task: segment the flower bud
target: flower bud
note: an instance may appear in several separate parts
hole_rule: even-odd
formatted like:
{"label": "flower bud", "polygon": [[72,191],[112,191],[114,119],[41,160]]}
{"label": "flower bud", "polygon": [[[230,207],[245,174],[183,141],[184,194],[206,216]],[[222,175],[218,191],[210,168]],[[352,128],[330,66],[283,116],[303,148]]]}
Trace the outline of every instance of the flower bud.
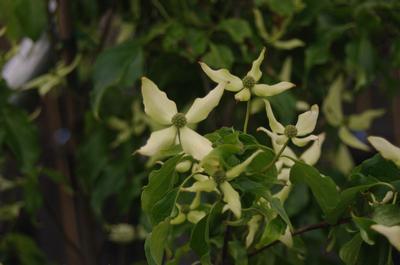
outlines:
{"label": "flower bud", "polygon": [[180,173],[185,173],[189,171],[191,169],[192,163],[190,160],[185,160],[181,162],[179,162],[176,166],[176,171]]}
{"label": "flower bud", "polygon": [[122,223],[120,224],[112,225],[110,226],[110,230],[109,239],[114,242],[119,243],[128,243],[132,241],[134,239],[135,235],[134,227],[128,224]]}
{"label": "flower bud", "polygon": [[249,101],[251,97],[251,93],[249,89],[247,88],[245,88],[239,92],[235,94],[235,97],[234,95],[236,101]]}

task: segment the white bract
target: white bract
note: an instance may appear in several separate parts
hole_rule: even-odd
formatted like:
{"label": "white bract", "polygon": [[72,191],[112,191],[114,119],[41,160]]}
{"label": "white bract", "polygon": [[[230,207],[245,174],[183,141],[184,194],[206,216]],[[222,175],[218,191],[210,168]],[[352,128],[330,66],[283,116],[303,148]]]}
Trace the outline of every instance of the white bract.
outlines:
{"label": "white bract", "polygon": [[[296,145],[301,147],[306,145],[310,141],[314,141],[318,139],[317,135],[308,135],[313,132],[315,128],[319,112],[319,108],[316,104],[312,106],[310,110],[303,113],[299,115],[296,125],[290,125],[284,126],[276,120],[270,104],[268,100],[264,100],[266,108],[267,115],[269,123],[271,129],[277,136],[275,140],[276,144],[283,145],[287,143],[290,140]],[[257,129],[268,133],[268,130],[262,127]]]}
{"label": "white bract", "polygon": [[259,84],[257,83],[260,79],[262,75],[260,68],[260,66],[264,58],[265,50],[264,47],[258,58],[252,62],[252,66],[250,70],[244,78],[242,79],[232,74],[226,69],[212,70],[206,63],[200,62],[201,67],[210,79],[219,84],[226,83],[225,89],[229,91],[236,92],[235,99],[239,101],[246,101],[250,100],[252,94],[262,97],[268,97],[276,95],[285,91],[295,86],[293,83],[284,81],[273,85]]}
{"label": "white bract", "polygon": [[377,151],[386,159],[393,161],[396,165],[400,167],[400,148],[396,146],[395,146],[385,139],[381,137],[374,136],[370,136],[369,138],[368,136],[368,140]]}
{"label": "white bract", "polygon": [[325,117],[328,123],[333,126],[339,128],[339,137],[347,146],[365,151],[369,150],[368,146],[354,135],[351,131],[363,131],[367,130],[375,119],[383,115],[385,111],[381,109],[375,109],[367,110],[359,114],[353,114],[345,117],[342,107],[342,97],[344,90],[343,78],[340,75],[332,84],[322,106]]}
{"label": "white bract", "polygon": [[391,244],[399,251],[400,251],[400,226],[387,226],[379,224],[375,224],[371,226],[371,230],[372,229],[386,237]]}
{"label": "white bract", "polygon": [[184,188],[181,190],[191,192],[207,192],[220,191],[223,195],[223,201],[227,204],[224,206],[224,210],[231,210],[235,216],[238,220],[241,216],[241,203],[239,193],[235,190],[229,182],[230,181],[238,177],[242,173],[244,172],[247,167],[255,158],[259,154],[264,151],[259,150],[255,152],[244,161],[225,172],[221,170],[217,171],[210,177],[203,174],[197,174],[193,177],[197,180],[190,187]]}
{"label": "white bract", "polygon": [[186,114],[178,112],[175,102],[169,99],[165,92],[161,91],[149,78],[142,77],[142,92],[145,109],[146,114],[158,123],[169,127],[153,132],[145,145],[138,150],[137,152],[143,155],[152,156],[171,147],[174,143],[179,142],[184,152],[194,157],[195,159],[200,160],[212,150],[212,143],[207,139],[188,127],[187,124],[195,124],[207,118],[210,112],[218,105],[223,93],[225,84],[221,83],[202,98],[197,98],[189,109]]}

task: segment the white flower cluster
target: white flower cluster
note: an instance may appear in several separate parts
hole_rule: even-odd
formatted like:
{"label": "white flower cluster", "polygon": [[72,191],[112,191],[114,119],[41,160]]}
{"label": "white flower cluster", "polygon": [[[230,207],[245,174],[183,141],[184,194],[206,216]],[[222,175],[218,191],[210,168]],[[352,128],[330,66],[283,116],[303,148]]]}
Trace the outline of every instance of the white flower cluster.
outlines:
{"label": "white flower cluster", "polygon": [[[217,83],[216,87],[209,92],[205,97],[196,99],[186,113],[179,112],[175,103],[148,78],[142,77],[142,92],[145,113],[153,120],[165,128],[152,133],[146,144],[136,152],[150,157],[179,144],[186,156],[176,167],[177,172],[187,172],[191,170],[194,181],[189,187],[181,186],[180,191],[194,193],[194,198],[190,205],[181,205],[177,203],[178,214],[171,220],[171,224],[180,224],[187,220],[192,223],[196,223],[207,214],[201,207],[201,192],[214,192],[220,195],[225,204],[224,211],[229,209],[238,220],[242,215],[242,207],[239,193],[234,189],[230,182],[240,176],[252,162],[264,150],[256,150],[243,161],[232,168],[226,169],[216,160],[212,160],[213,149],[211,141],[194,131],[191,127],[206,119],[212,110],[217,107],[225,90],[236,92],[235,97],[236,101],[250,101],[253,96],[261,97],[264,102],[270,129],[260,127],[257,131],[263,131],[270,137],[275,154],[275,158],[267,168],[274,166],[278,171],[278,179],[283,185],[282,189],[272,196],[284,203],[292,187],[289,177],[291,168],[294,164],[294,160],[300,160],[309,165],[315,165],[321,154],[321,146],[325,139],[325,133],[317,135],[312,134],[315,129],[319,113],[318,105],[311,106],[309,110],[299,115],[296,124],[283,126],[276,118],[267,97],[276,95],[294,87],[292,83],[285,81],[272,85],[258,84],[262,74],[260,66],[264,58],[265,48],[253,63],[250,70],[243,79],[232,74],[226,69],[214,70],[204,63],[200,63],[201,67],[210,79]],[[323,108],[325,114],[329,123],[340,128],[339,135],[343,142],[353,147],[365,150],[369,147],[361,143],[351,135],[346,126],[352,129],[367,128],[373,119],[379,116],[384,112],[377,110],[371,111],[351,117],[349,124],[345,124],[339,100],[340,84],[340,79],[334,85]],[[381,137],[372,136],[367,139],[381,154],[386,159],[391,160],[400,168],[400,148],[396,147]],[[400,226],[390,227],[374,224],[371,228],[387,237],[397,249],[400,249]],[[260,223],[263,219],[262,215],[256,214],[247,223],[249,231],[246,238],[247,248],[251,245]],[[299,147],[305,147],[311,140],[313,142],[307,150],[299,156],[288,146],[290,142]],[[288,246],[292,246],[291,232],[289,226],[279,240]],[[212,171],[205,169],[204,163],[211,163],[215,163]],[[260,198],[259,204],[269,203]]]}
{"label": "white flower cluster", "polygon": [[142,92],[145,109],[146,114],[158,123],[166,127],[166,128],[152,133],[146,145],[140,148],[137,152],[143,155],[152,156],[160,152],[169,148],[176,143],[181,145],[183,151],[198,160],[202,160],[212,149],[212,145],[210,141],[189,128],[187,125],[194,125],[206,119],[211,111],[217,106],[225,90],[237,92],[235,98],[239,101],[246,101],[250,100],[252,94],[262,97],[266,97],[276,95],[294,87],[294,84],[287,82],[281,82],[275,85],[257,84],[262,75],[260,66],[264,58],[265,47],[259,56],[252,64],[252,68],[243,79],[231,74],[227,69],[214,70],[204,63],[200,63],[201,67],[208,76],[218,85],[203,98],[197,98],[189,109],[186,114],[178,112],[175,102],[174,102],[167,97],[166,93],[162,91],[149,79],[145,77],[142,78]]}

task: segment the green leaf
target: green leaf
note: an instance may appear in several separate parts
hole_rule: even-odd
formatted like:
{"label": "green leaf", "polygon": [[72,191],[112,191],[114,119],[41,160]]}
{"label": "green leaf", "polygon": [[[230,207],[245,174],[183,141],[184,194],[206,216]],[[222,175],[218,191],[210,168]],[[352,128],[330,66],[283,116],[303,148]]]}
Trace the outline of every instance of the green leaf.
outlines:
{"label": "green leaf", "polygon": [[248,261],[247,250],[245,246],[242,242],[235,240],[236,241],[231,241],[228,243],[229,251],[229,252],[233,259],[235,265],[248,265]]}
{"label": "green leaf", "polygon": [[171,214],[175,208],[175,204],[179,193],[179,188],[175,188],[171,190],[164,196],[164,197],[153,206],[150,217],[153,224],[157,224],[167,218],[171,216]]}
{"label": "green leaf", "polygon": [[343,213],[345,211],[348,209],[350,204],[354,203],[355,197],[361,193],[375,186],[380,185],[382,185],[379,183],[373,183],[369,184],[361,185],[349,188],[345,190],[340,193],[339,201],[334,209],[331,210],[327,215],[327,220],[331,223],[336,223],[340,217]]}
{"label": "green leaf", "polygon": [[385,159],[379,154],[377,154],[371,158],[364,161],[354,170],[360,172],[366,176],[371,176],[376,178],[383,182],[390,182],[399,180],[400,169],[391,161]]}
{"label": "green leaf", "polygon": [[268,0],[265,2],[267,2],[271,10],[276,13],[283,16],[288,16],[295,12],[296,7],[295,2],[294,0]]}
{"label": "green leaf", "polygon": [[242,43],[245,39],[246,38],[248,38],[252,36],[252,31],[250,26],[248,22],[245,20],[237,18],[228,18],[230,19],[225,19],[221,21],[218,27],[218,29],[219,29],[228,33],[234,41],[238,43]]}
{"label": "green leaf", "polygon": [[332,42],[343,34],[347,30],[353,26],[349,24],[345,24],[338,26],[332,26],[325,30],[321,30],[321,34],[317,34],[318,38],[313,44],[308,47],[305,53],[305,66],[307,73],[315,65],[325,64],[330,58],[331,54],[330,49]]}
{"label": "green leaf", "polygon": [[2,237],[0,245],[0,253],[2,253],[1,261],[5,264],[33,265],[41,265],[50,264],[46,261],[46,257],[37,245],[31,238],[27,236],[22,234],[12,233],[8,233]]}
{"label": "green leaf", "polygon": [[202,257],[206,255],[209,255],[210,248],[209,243],[209,231],[208,220],[208,216],[205,216],[195,225],[191,233],[190,246],[196,254],[200,257]]}
{"label": "green leaf", "polygon": [[8,204],[0,206],[0,221],[4,222],[5,221],[10,221],[16,219],[19,215],[20,211],[23,206],[23,202],[14,202],[16,203]]}
{"label": "green leaf", "polygon": [[234,61],[234,56],[230,48],[224,45],[210,44],[210,50],[203,58],[203,59],[206,63],[212,67],[217,68],[231,68],[232,65]]}
{"label": "green leaf", "polygon": [[38,39],[44,31],[47,24],[47,1],[41,0],[32,1],[30,0],[15,0],[11,1],[0,1],[0,10],[3,10],[0,13],[0,20],[6,24],[7,28],[6,34],[16,40],[23,37],[28,37],[34,40]]}
{"label": "green leaf", "polygon": [[214,224],[216,220],[217,214],[221,213],[222,207],[222,203],[217,203],[212,207],[209,215],[202,218],[194,227],[191,234],[190,245],[191,249],[199,256],[202,264],[205,265],[211,265],[210,256],[210,238],[209,240],[210,229]]}
{"label": "green leaf", "polygon": [[152,231],[148,236],[145,242],[145,252],[147,260],[150,265],[161,265],[163,260],[164,252],[165,246],[166,248],[168,236],[171,228],[170,222],[169,218],[154,227]]}
{"label": "green leaf", "polygon": [[356,225],[360,232],[361,237],[363,240],[365,242],[370,245],[374,245],[375,244],[374,240],[373,240],[376,233],[372,232],[370,228],[371,224],[372,225],[376,223],[372,220],[364,217],[359,217],[353,216],[352,219],[353,221]]}
{"label": "green leaf", "polygon": [[145,212],[150,214],[154,205],[159,201],[170,191],[174,184],[176,179],[177,174],[175,170],[176,164],[180,161],[181,156],[175,156],[166,161],[159,170],[154,170],[150,173],[148,185],[144,187],[141,198],[142,203],[142,207]]}
{"label": "green leaf", "polygon": [[43,195],[39,184],[38,177],[39,176],[34,175],[30,175],[25,178],[25,181],[23,182],[24,200],[24,209],[31,214],[35,213],[38,210],[42,207],[43,201]]}
{"label": "green leaf", "polygon": [[118,86],[127,87],[132,86],[137,79],[143,74],[143,52],[141,47],[138,42],[131,41],[119,45],[103,52],[99,55],[94,65],[93,74],[94,89],[92,92],[92,107],[94,114],[98,119],[99,116],[99,110],[102,99],[107,89]]}
{"label": "green leaf", "polygon": [[268,222],[259,241],[256,246],[257,250],[263,247],[272,243],[280,238],[280,236],[284,234],[286,228],[286,224],[279,218],[276,218]]}
{"label": "green leaf", "polygon": [[388,205],[381,205],[375,208],[374,211],[372,219],[377,223],[380,224],[387,226],[392,226],[400,224],[400,210],[398,206],[396,205],[390,204],[386,204]]}
{"label": "green leaf", "polygon": [[109,164],[104,168],[102,173],[98,178],[95,183],[93,183],[91,196],[90,201],[92,207],[94,211],[97,215],[101,215],[102,206],[104,201],[113,194],[117,194],[124,187],[126,180],[127,171],[126,170],[126,162],[122,159]]}
{"label": "green leaf", "polygon": [[344,244],[340,250],[339,255],[346,265],[355,265],[357,261],[361,245],[362,245],[362,239],[359,233],[357,233],[352,239],[345,244]]}
{"label": "green leaf", "polygon": [[336,184],[330,177],[321,175],[314,167],[305,164],[300,162],[296,162],[292,168],[290,174],[290,179],[293,183],[302,182],[307,184],[310,188],[314,196],[322,210],[326,215],[330,213],[337,205],[339,201],[339,194],[336,188]]}
{"label": "green leaf", "polygon": [[30,122],[28,117],[26,113],[21,110],[14,108],[9,108],[7,107],[1,112],[0,121],[3,125],[5,130],[5,138],[4,140],[16,157],[20,165],[21,171],[25,173],[32,171],[39,157],[39,147],[37,130],[35,126]]}

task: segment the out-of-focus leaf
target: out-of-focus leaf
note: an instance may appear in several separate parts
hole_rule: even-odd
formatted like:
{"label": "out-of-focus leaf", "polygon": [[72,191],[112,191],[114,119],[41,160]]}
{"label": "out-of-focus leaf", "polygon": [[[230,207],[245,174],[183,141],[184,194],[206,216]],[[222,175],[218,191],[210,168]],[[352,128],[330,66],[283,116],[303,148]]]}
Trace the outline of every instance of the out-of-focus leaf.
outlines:
{"label": "out-of-focus leaf", "polygon": [[339,254],[340,258],[344,261],[346,265],[355,265],[357,261],[361,245],[362,245],[362,239],[359,233],[358,233],[353,238],[341,247]]}
{"label": "out-of-focus leaf", "polygon": [[234,41],[238,43],[242,43],[245,39],[246,38],[251,37],[252,33],[251,28],[248,22],[245,20],[237,18],[229,18],[231,19],[226,19],[221,21],[218,27],[219,29],[224,31],[228,33]]}
{"label": "out-of-focus leaf", "polygon": [[331,55],[330,51],[330,47],[333,41],[343,34],[347,30],[353,26],[349,24],[348,25],[344,24],[346,25],[334,26],[330,27],[318,34],[318,39],[313,44],[308,47],[305,53],[305,67],[307,72],[310,71],[313,66],[323,64],[329,60]]}
{"label": "out-of-focus leaf", "polygon": [[25,181],[23,182],[24,202],[25,202],[24,209],[31,214],[35,213],[38,210],[42,207],[43,201],[43,195],[39,185],[38,176],[34,175],[30,175],[25,178]]}
{"label": "out-of-focus leaf", "polygon": [[286,16],[293,14],[296,9],[295,0],[269,0],[265,1],[267,2],[269,6],[272,11],[279,14],[279,15]]}
{"label": "out-of-focus leaf", "polygon": [[20,211],[24,204],[23,202],[15,202],[15,203],[4,205],[0,207],[0,221],[9,221],[13,220],[19,216]]}
{"label": "out-of-focus leaf", "polygon": [[232,65],[234,61],[234,57],[232,52],[229,47],[226,46],[221,44],[210,44],[210,50],[203,58],[203,59],[206,63],[212,67],[217,68],[227,68],[229,69]]}
{"label": "out-of-focus leaf", "polygon": [[0,14],[0,19],[7,24],[7,30],[6,34],[11,36],[12,38],[16,40],[22,37],[28,37],[36,41],[44,31],[47,23],[47,2],[43,0],[32,1],[28,0],[14,0],[12,1],[0,1],[0,10],[3,10]]}
{"label": "out-of-focus leaf", "polygon": [[94,114],[98,118],[101,101],[107,89],[118,86],[125,87],[132,86],[137,79],[143,74],[143,54],[141,46],[138,42],[127,42],[104,51],[98,57],[94,65],[93,73],[94,89],[92,92],[92,106]]}
{"label": "out-of-focus leaf", "polygon": [[26,173],[32,170],[37,162],[40,152],[39,147],[37,130],[35,126],[30,122],[27,114],[20,109],[12,108],[4,108],[0,115],[0,124],[2,123],[4,127],[5,131],[5,142],[13,152],[20,164],[22,172]]}
{"label": "out-of-focus leaf", "polygon": [[49,264],[46,260],[45,256],[40,249],[33,240],[29,237],[25,235],[13,233],[9,233],[3,237],[0,246],[0,252],[5,254],[1,256],[6,265],[7,264],[33,265],[44,265]]}

